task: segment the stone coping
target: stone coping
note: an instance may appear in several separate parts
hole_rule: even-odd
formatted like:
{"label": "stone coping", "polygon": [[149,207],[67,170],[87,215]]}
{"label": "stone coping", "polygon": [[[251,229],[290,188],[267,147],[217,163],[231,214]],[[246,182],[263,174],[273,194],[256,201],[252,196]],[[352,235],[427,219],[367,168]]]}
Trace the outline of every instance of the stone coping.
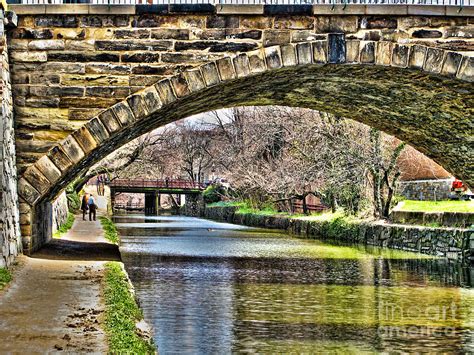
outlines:
{"label": "stone coping", "polygon": [[445,16],[468,17],[474,16],[474,6],[466,7],[434,5],[361,5],[357,4],[339,5],[265,5],[195,4],[144,5],[107,5],[85,4],[50,4],[46,5],[34,4],[10,4],[9,9],[20,15],[57,14],[78,15],[82,14],[111,15],[138,15],[146,13],[152,13],[161,15],[174,14],[210,14],[233,15],[377,15],[404,16],[408,15],[423,16]]}

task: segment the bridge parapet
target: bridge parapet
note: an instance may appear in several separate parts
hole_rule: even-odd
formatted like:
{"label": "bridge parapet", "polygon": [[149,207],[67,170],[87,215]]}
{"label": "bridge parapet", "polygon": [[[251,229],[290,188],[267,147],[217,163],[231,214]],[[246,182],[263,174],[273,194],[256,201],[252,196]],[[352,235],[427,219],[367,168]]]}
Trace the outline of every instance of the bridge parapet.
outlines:
{"label": "bridge parapet", "polygon": [[82,4],[10,5],[19,15],[19,26],[10,33],[9,45],[12,68],[13,93],[16,114],[18,163],[20,172],[33,163],[59,141],[105,109],[152,84],[181,72],[224,57],[276,45],[297,45],[304,42],[327,40],[329,34],[344,34],[345,41],[354,41],[366,48],[362,60],[369,63],[375,58],[371,53],[376,42],[391,42],[420,45],[457,52],[474,50],[474,19],[468,15],[474,7],[460,7],[419,5],[350,5],[344,8],[330,5],[299,6],[269,5],[222,5],[198,7],[187,5],[183,7],[168,5],[113,5],[109,6]]}

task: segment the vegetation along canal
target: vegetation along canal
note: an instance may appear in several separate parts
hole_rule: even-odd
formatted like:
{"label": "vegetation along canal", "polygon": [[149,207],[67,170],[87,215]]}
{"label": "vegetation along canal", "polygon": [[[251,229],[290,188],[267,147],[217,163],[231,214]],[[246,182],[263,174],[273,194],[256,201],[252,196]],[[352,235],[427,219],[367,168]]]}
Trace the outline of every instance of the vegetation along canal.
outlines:
{"label": "vegetation along canal", "polygon": [[145,217],[138,215],[114,216],[122,241],[121,251],[126,268],[135,287],[146,319],[153,326],[155,342],[161,354],[178,353],[209,353],[254,352],[274,353],[335,351],[339,350],[357,353],[364,351],[401,351],[474,352],[474,290],[472,286],[472,271],[444,260],[406,252],[326,244],[315,240],[303,240],[278,232],[214,222],[195,218],[176,216]]}

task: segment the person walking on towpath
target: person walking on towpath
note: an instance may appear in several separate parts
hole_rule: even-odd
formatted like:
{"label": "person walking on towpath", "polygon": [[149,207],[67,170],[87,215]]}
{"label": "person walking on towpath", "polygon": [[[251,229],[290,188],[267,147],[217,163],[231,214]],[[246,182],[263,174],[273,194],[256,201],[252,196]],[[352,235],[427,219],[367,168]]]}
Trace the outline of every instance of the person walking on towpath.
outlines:
{"label": "person walking on towpath", "polygon": [[89,213],[89,221],[93,221],[92,220],[96,221],[96,215],[97,205],[95,204],[95,200],[92,194],[91,194],[88,201]]}
{"label": "person walking on towpath", "polygon": [[86,214],[88,210],[88,201],[89,197],[87,193],[83,195],[81,205],[81,209],[83,213],[83,220],[86,220]]}

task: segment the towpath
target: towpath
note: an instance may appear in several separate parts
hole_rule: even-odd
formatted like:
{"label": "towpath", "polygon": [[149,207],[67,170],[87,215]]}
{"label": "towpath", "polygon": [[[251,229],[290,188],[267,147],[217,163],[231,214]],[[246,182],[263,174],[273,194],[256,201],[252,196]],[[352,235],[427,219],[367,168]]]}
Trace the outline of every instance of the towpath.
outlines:
{"label": "towpath", "polygon": [[47,353],[57,351],[107,353],[107,342],[103,327],[103,316],[104,306],[101,296],[101,281],[103,277],[105,260],[120,260],[118,248],[104,239],[100,222],[82,221],[82,216],[77,216],[72,229],[60,239],[54,239],[31,257],[22,256],[18,258],[18,263],[14,271],[14,279],[7,289],[0,292],[0,353]]}

